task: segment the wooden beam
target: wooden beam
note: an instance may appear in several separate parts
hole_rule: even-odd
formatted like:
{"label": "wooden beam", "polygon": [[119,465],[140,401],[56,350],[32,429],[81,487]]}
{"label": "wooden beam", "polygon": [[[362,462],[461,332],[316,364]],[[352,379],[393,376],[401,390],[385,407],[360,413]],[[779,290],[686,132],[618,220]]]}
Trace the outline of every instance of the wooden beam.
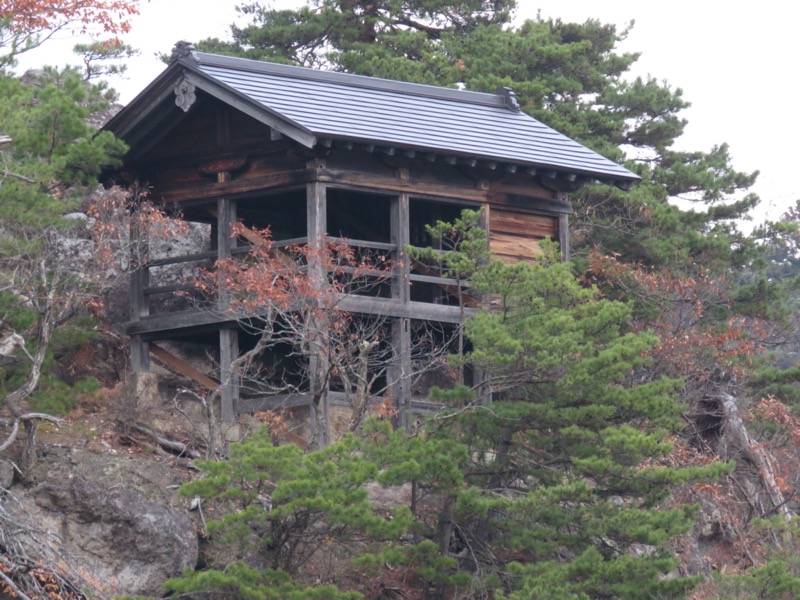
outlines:
{"label": "wooden beam", "polygon": [[[309,406],[312,398],[309,394],[300,393],[298,394],[283,394],[254,398],[242,399],[240,406],[240,414],[264,411],[277,411],[287,409],[305,407]],[[415,399],[410,402],[411,412],[415,414],[435,414],[447,406],[440,403]],[[332,391],[329,394],[330,404],[337,406],[352,406],[345,393]],[[374,406],[379,406],[385,399],[380,396],[372,396],[371,401]]]}
{"label": "wooden beam", "polygon": [[231,316],[223,312],[204,309],[192,309],[188,310],[150,316],[139,321],[128,322],[125,332],[129,335],[139,335],[146,336],[151,340],[155,338],[157,334],[163,334],[163,332],[174,332],[184,329],[204,328],[234,321]]}
{"label": "wooden beam", "polygon": [[294,185],[303,185],[316,176],[316,172],[303,169],[277,173],[256,177],[242,177],[232,181],[223,183],[218,182],[172,188],[160,188],[156,182],[153,192],[153,197],[168,203],[176,203],[216,198],[222,195],[233,196],[233,195],[279,187]]}
{"label": "wooden beam", "polygon": [[149,352],[165,366],[181,375],[193,381],[208,390],[213,391],[219,387],[219,383],[204,374],[188,363],[177,357],[161,347],[153,343],[149,343]]}
{"label": "wooden beam", "polygon": [[407,180],[401,180],[395,177],[327,168],[317,171],[318,180],[325,183],[350,185],[378,190],[394,192],[407,192],[415,196],[438,196],[460,200],[482,202],[486,202],[488,195],[486,191],[476,189],[471,185],[458,186],[456,185],[411,179]]}
{"label": "wooden beam", "polygon": [[[355,313],[393,317],[406,317],[419,320],[447,323],[461,323],[461,316],[458,306],[452,306],[412,301],[406,304],[397,302],[391,299],[352,295],[342,298],[338,305],[340,309]],[[470,316],[476,311],[471,308],[466,308],[466,314]]]}
{"label": "wooden beam", "polygon": [[230,173],[238,171],[245,167],[247,164],[247,158],[230,158],[232,159],[217,160],[206,162],[198,166],[198,171],[206,175],[216,175],[221,172],[226,172]]}
{"label": "wooden beam", "polygon": [[[428,281],[432,283],[453,297],[457,297],[458,293],[458,283],[453,284],[443,280],[438,273],[422,263],[412,259],[412,269],[424,277],[428,277]],[[479,302],[464,290],[462,290],[465,306],[472,307],[478,307]]]}

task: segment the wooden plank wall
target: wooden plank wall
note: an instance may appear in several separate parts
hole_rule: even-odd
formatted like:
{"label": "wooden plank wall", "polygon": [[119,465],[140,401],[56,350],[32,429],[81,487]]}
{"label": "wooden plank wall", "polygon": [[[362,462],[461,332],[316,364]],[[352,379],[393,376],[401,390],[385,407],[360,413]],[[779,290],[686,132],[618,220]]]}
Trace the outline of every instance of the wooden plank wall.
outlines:
{"label": "wooden plank wall", "polygon": [[490,210],[489,217],[490,236],[489,243],[492,256],[508,263],[524,261],[532,261],[542,253],[538,242],[544,239],[557,239],[557,230],[558,218],[553,216],[546,216],[514,211],[492,206]]}

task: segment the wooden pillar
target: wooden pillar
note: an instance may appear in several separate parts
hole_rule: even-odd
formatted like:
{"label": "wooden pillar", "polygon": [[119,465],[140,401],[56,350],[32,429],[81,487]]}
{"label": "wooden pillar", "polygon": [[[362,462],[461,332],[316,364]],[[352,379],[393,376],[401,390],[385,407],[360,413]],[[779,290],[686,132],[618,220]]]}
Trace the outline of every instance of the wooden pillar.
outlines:
{"label": "wooden pillar", "polygon": [[[558,240],[562,261],[570,261],[570,256],[569,222],[569,214],[560,214],[558,220]],[[557,196],[557,200],[568,203],[569,199],[567,194],[563,192],[559,192]]]}
{"label": "wooden pillar", "polygon": [[[410,318],[402,317],[394,320],[392,324],[392,341],[393,357],[387,373],[388,381],[398,409],[397,425],[409,432],[411,423],[411,379],[412,371]],[[391,242],[396,248],[396,263],[392,285],[392,299],[408,307],[410,303],[410,289],[409,284],[410,260],[405,247],[410,244],[410,199],[407,193],[394,198],[391,203],[390,215]]]}
{"label": "wooden pillar", "polygon": [[410,268],[410,259],[405,249],[410,243],[410,216],[409,207],[410,203],[409,194],[406,193],[392,199],[390,207],[390,228],[391,242],[396,248],[395,258],[396,262],[392,284],[392,298],[407,305],[410,300],[409,278]]}
{"label": "wooden pillar", "polygon": [[391,329],[393,354],[392,361],[387,374],[390,386],[398,408],[397,426],[409,432],[411,428],[412,419],[411,408],[411,387],[412,373],[410,319],[404,317],[393,320]]}
{"label": "wooden pillar", "polygon": [[140,336],[132,336],[130,342],[130,361],[131,367],[134,373],[141,373],[148,372],[150,364],[149,359],[149,343]]}
{"label": "wooden pillar", "polygon": [[[149,282],[149,269],[145,261],[148,251],[148,245],[147,232],[143,230],[137,220],[133,219],[130,226],[130,270],[131,274],[130,297],[130,318],[132,322],[137,322],[149,315],[149,307],[145,290]],[[130,357],[132,370],[136,373],[149,371],[149,343],[140,336],[132,336],[130,344]]]}
{"label": "wooden pillar", "polygon": [[485,375],[484,371],[473,364],[472,368],[473,378],[473,386],[478,405],[487,405],[492,403],[493,399],[493,394],[490,380]]}
{"label": "wooden pillar", "polygon": [[559,243],[562,259],[565,262],[570,260],[569,228],[569,216],[566,214],[560,214],[558,222],[558,229]]}
{"label": "wooden pillar", "polygon": [[231,423],[236,419],[236,407],[239,397],[240,377],[233,367],[233,363],[238,356],[238,330],[233,328],[222,328],[219,333],[220,355],[220,382],[221,416],[223,422]]}
{"label": "wooden pillar", "polygon": [[[221,419],[229,423],[235,420],[240,381],[238,374],[234,372],[233,363],[238,356],[238,330],[231,328],[224,328],[219,330],[220,385]],[[235,201],[224,197],[217,200],[217,254],[219,259],[226,259],[231,257],[233,248],[237,245],[236,238],[231,235],[231,230],[237,219]],[[223,291],[221,285],[217,299],[217,307],[220,312],[227,310],[231,295]],[[227,174],[221,171],[218,175],[218,180],[223,181],[227,180]]]}
{"label": "wooden pillar", "polygon": [[[319,400],[310,406],[312,434],[312,444],[321,447],[330,444],[330,421],[327,382],[328,361],[325,354],[326,342],[324,338],[327,328],[324,322],[308,322],[309,332],[309,386],[312,397]],[[307,184],[307,232],[308,244],[311,250],[309,257],[308,272],[316,289],[321,292],[326,284],[325,266],[322,261],[321,253],[324,239],[327,231],[327,215],[326,188],[324,184],[318,181],[312,181]],[[324,167],[324,161],[316,160],[309,162],[309,169]]]}
{"label": "wooden pillar", "polygon": [[[490,404],[492,401],[492,392],[490,382],[485,376],[484,371],[475,364],[469,364],[472,376],[472,385],[476,399],[478,404]],[[490,245],[491,233],[491,207],[488,205],[484,205],[482,214],[479,219],[478,224],[486,233],[486,242],[487,258],[482,264],[487,265],[491,260],[491,249]],[[485,294],[476,295],[476,299],[480,306],[487,307],[490,300],[489,295]],[[463,328],[464,323],[458,325]]]}
{"label": "wooden pillar", "polygon": [[232,228],[237,221],[236,201],[227,198],[217,198],[217,225],[216,229],[217,237],[217,253],[219,259],[226,259],[231,257],[233,248],[235,248],[237,243],[236,237],[231,235]]}

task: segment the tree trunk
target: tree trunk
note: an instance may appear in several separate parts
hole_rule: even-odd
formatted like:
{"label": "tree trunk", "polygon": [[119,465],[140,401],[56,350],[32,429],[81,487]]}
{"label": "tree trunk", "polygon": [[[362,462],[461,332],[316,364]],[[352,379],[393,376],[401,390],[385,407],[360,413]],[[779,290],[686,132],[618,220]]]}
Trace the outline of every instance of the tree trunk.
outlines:
{"label": "tree trunk", "polygon": [[735,397],[728,394],[721,394],[714,397],[718,401],[723,417],[723,438],[728,438],[728,443],[733,442],[755,467],[764,488],[776,512],[782,516],[787,523],[791,521],[793,517],[787,505],[786,500],[777,482],[769,453],[760,445],[751,438],[744,423],[739,415]]}

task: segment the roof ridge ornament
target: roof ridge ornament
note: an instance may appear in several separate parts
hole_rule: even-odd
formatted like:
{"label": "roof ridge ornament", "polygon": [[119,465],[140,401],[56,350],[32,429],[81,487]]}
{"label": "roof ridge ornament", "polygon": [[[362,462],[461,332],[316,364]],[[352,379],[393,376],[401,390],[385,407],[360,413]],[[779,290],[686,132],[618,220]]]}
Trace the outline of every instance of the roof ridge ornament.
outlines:
{"label": "roof ridge ornament", "polygon": [[174,44],[170,58],[170,62],[174,62],[183,59],[190,60],[197,63],[197,58],[194,56],[195,48],[192,43],[184,40],[180,40]]}
{"label": "roof ridge ornament", "polygon": [[521,110],[514,91],[511,87],[501,86],[497,88],[496,92],[503,100],[507,108],[515,112],[520,112]]}

